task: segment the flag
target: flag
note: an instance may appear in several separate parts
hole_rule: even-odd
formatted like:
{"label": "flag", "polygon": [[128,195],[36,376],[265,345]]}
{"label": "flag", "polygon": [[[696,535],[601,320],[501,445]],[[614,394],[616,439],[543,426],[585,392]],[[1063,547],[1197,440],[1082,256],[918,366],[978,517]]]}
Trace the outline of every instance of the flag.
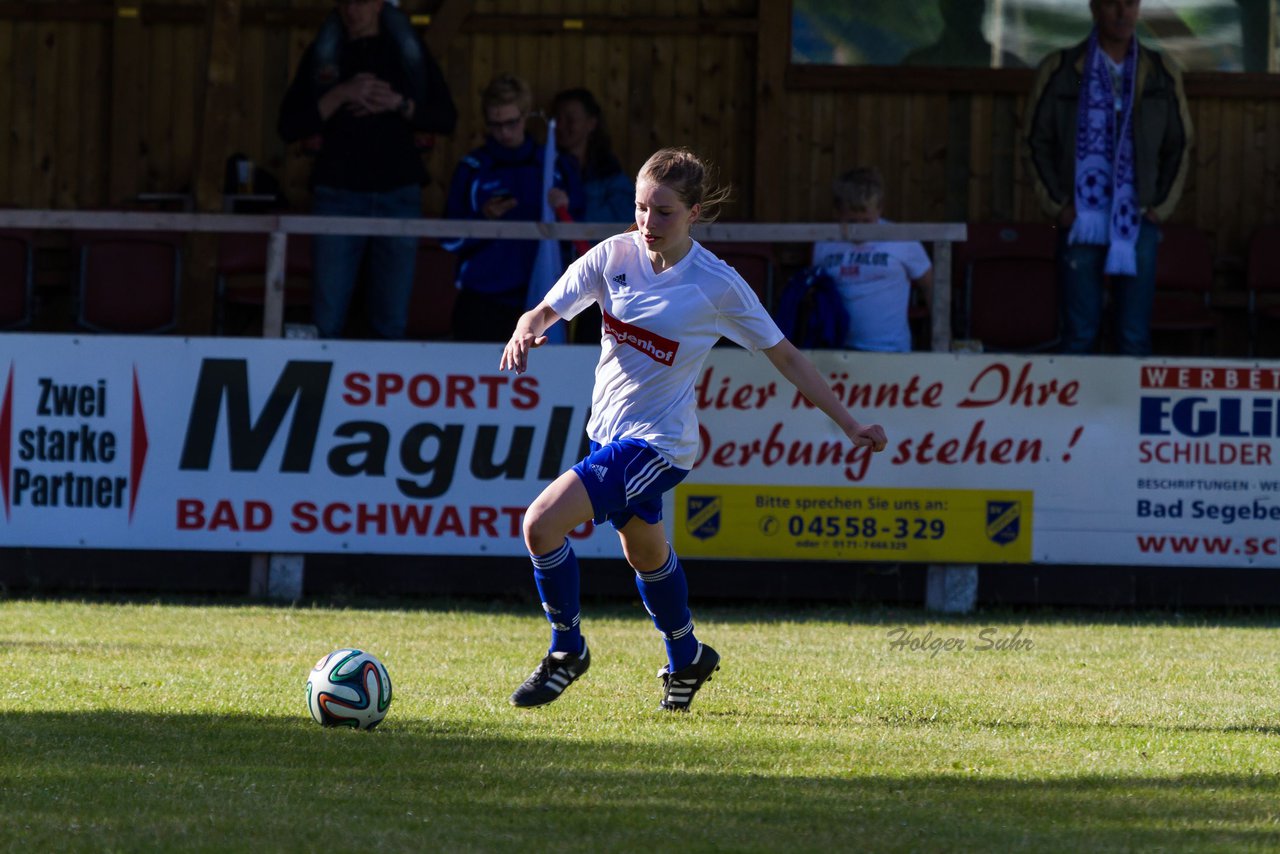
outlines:
{"label": "flag", "polygon": [[[560,245],[558,241],[546,239],[540,241],[529,285],[527,308],[533,308],[541,301],[563,272]],[[554,223],[556,218],[547,197],[550,190],[554,185],[556,155],[555,142],[555,120],[551,119],[548,123],[544,152],[541,209],[541,222]],[[556,323],[544,333],[548,336],[548,343],[566,343],[565,323]]]}

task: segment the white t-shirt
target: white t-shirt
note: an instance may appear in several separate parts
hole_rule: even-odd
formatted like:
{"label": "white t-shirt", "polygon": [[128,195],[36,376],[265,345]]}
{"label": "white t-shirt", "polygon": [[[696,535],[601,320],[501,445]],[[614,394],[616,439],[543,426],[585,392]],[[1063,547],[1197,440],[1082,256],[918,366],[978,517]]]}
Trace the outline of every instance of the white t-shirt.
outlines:
{"label": "white t-shirt", "polygon": [[738,273],[694,240],[691,250],[675,266],[656,274],[637,231],[606,239],[575,261],[548,293],[545,301],[566,321],[595,301],[603,312],[601,354],[596,369],[588,436],[601,444],[625,438],[643,439],[678,468],[691,469],[697,457],[699,436],[694,389],[707,355],[722,336],[753,352],[772,347],[784,340],[782,332]]}
{"label": "white t-shirt", "polygon": [[873,242],[855,243],[834,241],[815,243],[813,264],[829,273],[836,281],[850,317],[850,323],[844,346],[862,351],[907,352],[912,348],[908,319],[911,282],[923,276],[931,268],[931,260],[920,242]]}

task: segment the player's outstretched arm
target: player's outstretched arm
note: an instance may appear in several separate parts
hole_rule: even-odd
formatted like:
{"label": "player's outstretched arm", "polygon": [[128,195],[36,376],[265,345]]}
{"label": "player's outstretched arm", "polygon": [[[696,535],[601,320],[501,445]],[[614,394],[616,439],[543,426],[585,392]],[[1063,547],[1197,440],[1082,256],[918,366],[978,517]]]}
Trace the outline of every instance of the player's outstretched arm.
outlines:
{"label": "player's outstretched arm", "polygon": [[874,451],[881,451],[886,447],[887,441],[884,431],[879,425],[865,425],[858,422],[836,396],[828,384],[811,361],[788,340],[784,339],[779,344],[763,351],[777,370],[800,391],[803,395],[836,423],[856,446],[869,447]]}
{"label": "player's outstretched arm", "polygon": [[505,345],[500,362],[500,370],[512,369],[518,374],[527,371],[528,354],[531,349],[542,346],[547,341],[546,330],[559,319],[559,315],[543,301],[533,309],[524,313],[519,320],[510,340]]}

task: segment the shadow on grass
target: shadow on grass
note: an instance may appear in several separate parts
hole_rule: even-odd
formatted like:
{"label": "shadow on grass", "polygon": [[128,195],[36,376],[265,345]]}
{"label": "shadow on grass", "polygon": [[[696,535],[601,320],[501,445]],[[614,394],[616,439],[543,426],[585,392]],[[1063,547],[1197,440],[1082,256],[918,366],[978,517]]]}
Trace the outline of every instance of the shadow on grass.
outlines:
{"label": "shadow on grass", "polygon": [[[1199,629],[1204,628],[1280,628],[1280,612],[1205,610],[1183,613],[1155,610],[1135,611],[1071,608],[989,608],[965,615],[933,613],[920,608],[872,604],[839,605],[791,602],[773,605],[750,602],[732,604],[700,602],[695,592],[690,603],[696,622],[747,623],[826,623],[887,628],[937,626],[976,629],[988,627],[1088,627],[1095,626]],[[413,611],[458,611],[467,613],[528,615],[538,621],[544,617],[536,598],[524,603],[500,599],[444,598],[440,599],[352,600],[337,605],[324,601],[306,602],[306,608],[397,608]],[[586,599],[583,604],[583,619],[639,617],[649,619],[638,596],[632,601]]]}
{"label": "shadow on grass", "polygon": [[[1157,609],[1135,610],[1071,607],[994,607],[963,615],[929,612],[920,607],[855,603],[845,604],[790,602],[774,605],[754,601],[702,603],[694,590],[690,603],[696,620],[728,623],[833,623],[853,626],[916,627],[930,626],[979,627],[1095,626],[1182,628],[1280,628],[1280,609],[1200,609],[1184,612]],[[297,603],[279,603],[246,597],[174,594],[152,595],[103,593],[92,594],[0,596],[0,602],[53,602],[110,606],[143,605],[229,609],[250,607],[344,612],[352,610],[468,613],[544,617],[530,578],[530,594],[524,598],[508,596],[415,596],[333,595],[305,598]],[[638,597],[628,601],[616,597],[584,599],[583,618],[648,618]]]}
{"label": "shadow on grass", "polygon": [[305,720],[99,712],[0,714],[0,830],[0,848],[32,850],[353,850],[734,850],[1090,850],[1260,848],[1275,842],[1275,806],[1280,776],[1239,774],[1064,778],[992,779],[959,772],[876,776],[851,766],[830,777],[735,772],[727,769],[773,767],[767,745],[737,744],[732,757],[701,741],[658,756],[646,742],[512,737],[421,721],[400,721],[372,733],[322,729]]}

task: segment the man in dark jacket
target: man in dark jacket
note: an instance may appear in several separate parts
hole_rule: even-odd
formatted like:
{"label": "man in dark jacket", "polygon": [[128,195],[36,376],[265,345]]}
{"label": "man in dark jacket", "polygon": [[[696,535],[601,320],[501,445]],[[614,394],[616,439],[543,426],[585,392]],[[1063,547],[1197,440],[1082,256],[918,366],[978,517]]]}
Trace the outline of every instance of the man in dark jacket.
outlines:
{"label": "man in dark jacket", "polygon": [[1058,253],[1063,299],[1061,316],[1064,352],[1085,353],[1093,351],[1101,321],[1106,280],[1110,278],[1116,310],[1116,349],[1123,354],[1145,355],[1151,352],[1150,327],[1160,223],[1169,217],[1180,198],[1189,166],[1192,129],[1180,72],[1169,58],[1139,45],[1135,33],[1141,0],[1090,0],[1094,29],[1084,43],[1050,54],[1039,67],[1028,108],[1026,134],[1035,188],[1044,210],[1056,219],[1060,233]]}
{"label": "man in dark jacket", "polygon": [[[442,73],[403,13],[383,0],[339,0],[336,9],[305,53],[280,109],[278,132],[287,143],[318,135],[322,144],[311,175],[314,214],[393,218],[421,217],[421,187],[428,180],[414,136],[422,132],[452,133],[456,123],[456,110]],[[312,240],[314,265],[313,318],[322,338],[341,336],[362,262],[368,255],[370,324],[376,336],[395,340],[404,336],[413,284],[417,239],[412,237],[317,235]]]}

